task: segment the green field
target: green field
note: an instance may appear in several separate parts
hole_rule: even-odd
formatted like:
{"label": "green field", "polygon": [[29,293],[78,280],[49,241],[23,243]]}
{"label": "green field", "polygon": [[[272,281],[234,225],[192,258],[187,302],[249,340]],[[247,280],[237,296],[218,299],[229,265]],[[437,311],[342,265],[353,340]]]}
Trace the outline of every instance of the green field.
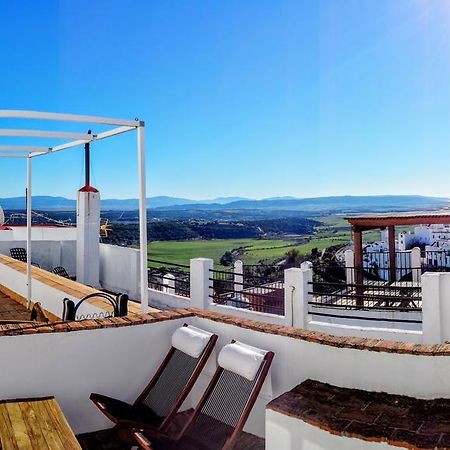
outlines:
{"label": "green field", "polygon": [[227,251],[241,247],[245,247],[245,251],[241,258],[246,264],[256,264],[262,259],[267,259],[272,260],[285,254],[291,248],[296,244],[292,241],[278,240],[242,239],[225,239],[222,240],[182,241],[161,241],[153,242],[148,245],[148,255],[150,259],[160,260],[178,264],[189,264],[189,259],[197,257],[204,257],[213,258],[216,264],[218,264],[222,255]]}
{"label": "green field", "polygon": [[[304,244],[290,240],[275,239],[271,240],[255,239],[233,239],[186,241],[156,241],[148,244],[148,258],[178,264],[189,264],[189,259],[197,257],[204,257],[213,258],[217,266],[220,259],[225,252],[241,247],[245,248],[244,252],[239,258],[246,264],[256,264],[261,261],[270,262],[285,255],[291,248],[297,248],[302,255],[308,255],[314,247],[320,251],[334,245],[345,244],[349,243],[351,239],[351,233],[347,222],[340,216],[329,216],[317,219],[325,223],[317,229],[316,234],[309,236],[310,240]],[[380,239],[380,231],[370,231],[363,234],[364,241],[369,242]]]}

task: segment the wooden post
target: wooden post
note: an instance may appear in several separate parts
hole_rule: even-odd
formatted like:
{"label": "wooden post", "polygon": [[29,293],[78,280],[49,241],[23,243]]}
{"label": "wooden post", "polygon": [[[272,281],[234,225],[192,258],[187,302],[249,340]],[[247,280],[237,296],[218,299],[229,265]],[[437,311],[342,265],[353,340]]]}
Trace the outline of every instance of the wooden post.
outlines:
{"label": "wooden post", "polygon": [[388,240],[389,262],[389,281],[392,283],[396,281],[396,259],[395,236],[395,227],[391,224],[388,228]]}
{"label": "wooden post", "polygon": [[[362,296],[364,291],[363,285],[363,252],[362,245],[363,247],[362,238],[362,230],[354,226],[353,229],[354,253],[354,272],[356,288],[356,295],[358,296]],[[363,297],[357,297],[356,302],[357,306],[363,306]]]}

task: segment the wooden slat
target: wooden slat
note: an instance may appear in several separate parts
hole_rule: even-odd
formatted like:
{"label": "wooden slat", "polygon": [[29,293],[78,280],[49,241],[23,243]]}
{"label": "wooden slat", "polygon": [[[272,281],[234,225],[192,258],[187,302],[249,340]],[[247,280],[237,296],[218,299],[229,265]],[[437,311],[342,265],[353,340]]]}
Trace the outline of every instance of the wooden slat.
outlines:
{"label": "wooden slat", "polygon": [[7,412],[10,418],[14,433],[14,437],[16,441],[18,448],[23,449],[31,449],[32,447],[26,424],[21,412],[20,404],[11,402],[4,405]]}
{"label": "wooden slat", "polygon": [[28,400],[6,401],[0,403],[0,437],[2,449],[23,450],[80,450],[81,448],[75,436],[61,410],[58,404],[54,398],[46,398],[44,399]]}
{"label": "wooden slat", "polygon": [[9,449],[14,450],[18,449],[17,443],[15,438],[12,424],[8,412],[4,406],[5,405],[0,405],[0,437],[1,447],[4,449]]}
{"label": "wooden slat", "polygon": [[42,431],[42,434],[47,444],[48,450],[55,450],[61,448],[63,448],[63,444],[61,440],[58,435],[58,431],[54,427],[53,423],[47,412],[45,406],[42,401],[35,402],[33,406],[39,419],[39,423]]}
{"label": "wooden slat", "polygon": [[60,431],[59,436],[64,446],[63,448],[67,450],[78,450],[80,446],[74,434],[60,408],[56,400],[52,399],[53,400],[47,400],[43,403],[56,428]]}
{"label": "wooden slat", "polygon": [[40,422],[35,410],[29,402],[21,402],[20,407],[22,411],[22,415],[25,419],[25,421],[30,438],[33,450],[47,449],[48,447],[47,443],[44,436],[43,431],[40,425]]}

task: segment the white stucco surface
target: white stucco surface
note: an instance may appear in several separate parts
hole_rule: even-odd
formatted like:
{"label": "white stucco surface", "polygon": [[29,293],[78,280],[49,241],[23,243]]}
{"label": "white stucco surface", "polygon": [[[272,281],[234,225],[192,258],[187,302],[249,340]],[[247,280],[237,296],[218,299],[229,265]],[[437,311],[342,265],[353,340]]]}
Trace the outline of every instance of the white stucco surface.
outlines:
{"label": "white stucco surface", "polygon": [[383,442],[372,442],[359,439],[335,435],[306,423],[299,419],[284,415],[269,409],[266,412],[266,450],[373,450],[379,450],[397,448]]}

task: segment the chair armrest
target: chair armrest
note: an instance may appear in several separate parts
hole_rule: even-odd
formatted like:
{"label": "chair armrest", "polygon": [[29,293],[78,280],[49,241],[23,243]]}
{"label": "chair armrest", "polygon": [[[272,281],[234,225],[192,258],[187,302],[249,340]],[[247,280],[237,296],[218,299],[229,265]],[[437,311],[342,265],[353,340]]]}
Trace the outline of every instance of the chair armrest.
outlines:
{"label": "chair armrest", "polygon": [[[138,441],[144,442],[146,441],[151,443],[151,439],[152,440],[170,448],[179,441],[179,436],[171,436],[154,428],[154,427],[143,425],[138,428],[134,427],[132,431],[136,439]],[[136,438],[137,435],[139,435],[139,439]],[[141,447],[146,449],[149,447]]]}
{"label": "chair armrest", "polygon": [[146,450],[152,450],[153,448],[151,442],[140,432],[138,431],[133,433],[134,439],[141,449]]}

